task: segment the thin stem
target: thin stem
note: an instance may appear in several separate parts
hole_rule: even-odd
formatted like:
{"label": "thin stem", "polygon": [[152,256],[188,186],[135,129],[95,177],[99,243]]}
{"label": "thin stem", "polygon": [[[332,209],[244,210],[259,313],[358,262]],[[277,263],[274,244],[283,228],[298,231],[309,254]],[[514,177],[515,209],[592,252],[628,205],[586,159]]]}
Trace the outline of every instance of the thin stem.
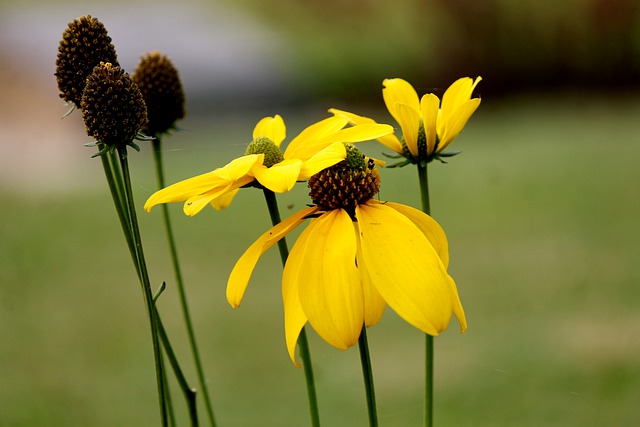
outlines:
{"label": "thin stem", "polygon": [[[313,427],[320,427],[319,413],[312,362],[305,328],[303,327],[298,339],[298,345],[299,349],[305,376],[309,406],[310,416]],[[264,194],[270,215],[271,221],[274,226],[281,222],[281,220],[276,198],[274,193],[268,189],[264,189]],[[283,237],[278,243],[279,250],[283,266],[284,267],[289,253],[286,241]]]}
{"label": "thin stem", "polygon": [[162,357],[158,335],[158,331],[156,313],[143,250],[141,237],[136,214],[127,157],[126,146],[118,149],[123,178],[125,192],[130,221],[130,225],[135,245],[135,251],[141,284],[149,318],[155,364],[158,393],[162,424],[165,427],[167,426],[167,404],[164,390],[166,386],[164,380]]}
{"label": "thin stem", "polygon": [[[199,384],[202,391],[209,420],[211,426],[215,427],[216,425],[214,414],[202,365],[196,338],[191,318],[185,289],[173,233],[167,204],[161,204],[164,225],[167,238],[179,296],[182,311],[192,355],[196,369]],[[156,136],[152,143],[154,155],[156,174],[159,190],[165,187],[160,136]]]}
{"label": "thin stem", "polygon": [[359,349],[364,382],[367,406],[369,418],[369,423],[370,427],[377,427],[378,425],[376,400],[375,397],[375,390],[372,369],[369,352],[366,331],[366,326],[363,325],[362,331],[358,340]]}
{"label": "thin stem", "polygon": [[[425,334],[425,380],[424,403],[423,423],[424,427],[433,427],[433,406],[434,394],[433,390],[434,376],[434,343],[433,336]],[[422,165],[418,163],[418,174],[419,178],[422,207],[423,212],[429,215],[431,213],[428,182],[427,164]]]}
{"label": "thin stem", "polygon": [[181,389],[187,402],[192,427],[198,427],[198,420],[196,404],[196,390],[190,387],[180,366],[165,329],[159,315],[156,309],[156,319],[158,327],[159,336],[167,357]]}

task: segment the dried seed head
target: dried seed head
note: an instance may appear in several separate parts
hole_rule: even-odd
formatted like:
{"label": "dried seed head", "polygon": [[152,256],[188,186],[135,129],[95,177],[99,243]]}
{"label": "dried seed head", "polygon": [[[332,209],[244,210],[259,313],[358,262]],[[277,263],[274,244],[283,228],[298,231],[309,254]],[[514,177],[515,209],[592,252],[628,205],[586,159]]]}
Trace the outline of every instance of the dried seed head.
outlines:
{"label": "dried seed head", "polygon": [[118,65],[115,49],[103,24],[95,18],[88,15],[79,18],[68,24],[68,28],[64,32],[58,48],[58,54],[56,62],[56,70],[55,74],[61,98],[81,109],[81,100],[87,77],[100,62],[108,62],[116,66]]}
{"label": "dried seed head", "polygon": [[123,145],[128,145],[147,122],[147,113],[145,104],[140,90],[124,70],[109,63],[100,63],[93,71],[87,80],[81,104],[83,115],[88,135],[109,146],[121,147]]}
{"label": "dried seed head", "polygon": [[184,106],[185,98],[179,75],[177,70],[167,56],[156,51],[142,56],[141,61],[132,77],[134,82],[138,85],[146,104],[149,121],[147,125],[148,133],[152,135],[163,133],[172,128],[177,120],[183,118],[185,114]]}
{"label": "dried seed head", "polygon": [[345,209],[351,216],[355,218],[355,206],[364,203],[374,197],[379,191],[380,178],[377,170],[374,166],[373,160],[366,161],[364,156],[352,145],[347,145],[347,155],[346,159],[333,166],[323,170],[309,179],[310,196],[315,204],[324,210]]}

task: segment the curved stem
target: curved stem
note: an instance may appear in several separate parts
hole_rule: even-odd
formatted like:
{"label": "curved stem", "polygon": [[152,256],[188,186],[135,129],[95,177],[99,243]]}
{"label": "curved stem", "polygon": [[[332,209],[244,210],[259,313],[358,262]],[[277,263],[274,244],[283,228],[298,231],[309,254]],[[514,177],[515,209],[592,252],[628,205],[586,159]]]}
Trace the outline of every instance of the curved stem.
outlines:
{"label": "curved stem", "polygon": [[[424,406],[423,423],[424,427],[433,427],[433,405],[434,395],[433,391],[434,373],[434,343],[433,336],[425,334],[425,381]],[[423,212],[429,215],[431,214],[428,181],[427,164],[418,164],[418,172],[420,187],[420,192]]]}
{"label": "curved stem", "polygon": [[[202,390],[208,417],[211,426],[215,427],[216,425],[214,414],[202,365],[196,338],[191,318],[185,289],[173,233],[167,204],[161,204],[164,225],[167,238],[178,291],[183,317],[187,331],[189,343],[197,374],[199,385]],[[156,174],[159,190],[165,187],[160,137],[156,135],[152,143],[154,155]]]}
{"label": "curved stem", "polygon": [[365,387],[365,391],[369,418],[369,423],[370,427],[377,427],[378,425],[377,410],[373,377],[372,368],[368,346],[366,331],[366,327],[364,324],[358,341],[359,349]]}
{"label": "curved stem", "polygon": [[[305,376],[311,421],[313,427],[320,427],[319,413],[312,362],[305,328],[303,327],[298,339],[298,345],[299,349]],[[265,189],[263,191],[268,208],[272,224],[275,225],[281,222],[280,215],[275,195],[271,190]],[[286,263],[287,258],[289,253],[286,241],[284,238],[278,241],[278,245],[283,267]]]}
{"label": "curved stem", "polygon": [[132,238],[135,244],[135,251],[141,284],[149,318],[156,371],[156,376],[162,424],[165,427],[167,426],[167,404],[164,391],[166,386],[164,379],[162,357],[158,335],[158,331],[156,313],[145,260],[140,232],[137,220],[128,164],[126,147],[118,147],[118,151],[123,177],[124,187],[130,222],[130,229],[132,233]]}

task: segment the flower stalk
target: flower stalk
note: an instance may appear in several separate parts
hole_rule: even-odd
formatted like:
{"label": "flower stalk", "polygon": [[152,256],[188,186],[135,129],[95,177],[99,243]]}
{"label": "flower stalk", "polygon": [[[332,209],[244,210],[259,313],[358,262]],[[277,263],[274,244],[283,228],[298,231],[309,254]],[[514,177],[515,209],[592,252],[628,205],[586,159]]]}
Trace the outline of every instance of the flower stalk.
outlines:
{"label": "flower stalk", "polygon": [[369,421],[369,427],[378,427],[377,410],[372,368],[369,351],[366,330],[366,326],[363,325],[362,331],[358,340],[359,350],[364,382]]}
{"label": "flower stalk", "polygon": [[[200,356],[197,342],[190,313],[180,265],[177,252],[176,245],[167,205],[163,203],[162,208],[163,221],[168,242],[172,264],[174,271],[182,313],[187,331],[189,343],[200,387],[202,391],[209,422],[212,427],[216,426],[215,418]],[[164,172],[162,157],[161,140],[158,134],[152,142],[157,182],[159,190],[165,187]]]}
{"label": "flower stalk", "polygon": [[[319,427],[320,423],[316,389],[311,357],[308,341],[305,329],[303,326],[298,339],[298,345],[306,382],[311,422],[313,427]],[[280,223],[281,219],[276,198],[274,192],[265,188],[263,191],[269,212],[272,224],[274,226]],[[286,240],[283,238],[278,241],[278,246],[283,266],[285,266],[289,253]]]}

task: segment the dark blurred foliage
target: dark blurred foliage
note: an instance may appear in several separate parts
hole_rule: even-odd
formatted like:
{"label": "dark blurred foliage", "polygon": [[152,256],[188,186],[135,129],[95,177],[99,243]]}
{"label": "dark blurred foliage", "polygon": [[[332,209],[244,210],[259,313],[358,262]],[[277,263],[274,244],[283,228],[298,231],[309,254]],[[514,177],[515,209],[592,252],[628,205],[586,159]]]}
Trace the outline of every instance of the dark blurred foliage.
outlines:
{"label": "dark blurred foliage", "polygon": [[438,91],[460,76],[484,76],[480,91],[507,93],[525,90],[555,90],[559,88],[604,88],[637,86],[640,75],[640,0],[394,0],[286,0],[275,2],[237,0],[274,27],[289,40],[294,51],[297,86],[315,96],[340,94],[341,98],[352,96],[362,100],[363,93],[369,93],[379,98],[379,92],[372,93],[371,87],[380,88],[383,78],[402,77],[411,81],[421,92],[433,90]]}

